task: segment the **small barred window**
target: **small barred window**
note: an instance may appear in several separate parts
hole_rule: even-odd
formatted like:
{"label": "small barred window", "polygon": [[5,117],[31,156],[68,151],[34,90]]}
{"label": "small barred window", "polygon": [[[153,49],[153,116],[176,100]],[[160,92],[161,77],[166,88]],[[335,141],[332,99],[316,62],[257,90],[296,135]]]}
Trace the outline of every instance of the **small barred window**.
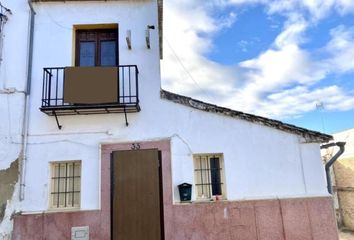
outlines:
{"label": "small barred window", "polygon": [[68,162],[59,162],[51,163],[51,195],[50,199],[51,203],[51,208],[80,208],[81,178],[81,161],[70,161]]}
{"label": "small barred window", "polygon": [[195,180],[195,185],[197,200],[207,199],[211,199],[213,196],[217,196],[219,198],[225,198],[224,184],[223,181],[224,177],[223,162],[223,154],[197,154],[192,156],[194,160]]}

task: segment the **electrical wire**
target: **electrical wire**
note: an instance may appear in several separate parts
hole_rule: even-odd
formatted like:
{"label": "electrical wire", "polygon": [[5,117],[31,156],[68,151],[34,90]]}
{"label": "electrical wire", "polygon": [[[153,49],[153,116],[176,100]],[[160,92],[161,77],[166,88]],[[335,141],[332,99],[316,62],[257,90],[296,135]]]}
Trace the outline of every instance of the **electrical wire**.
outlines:
{"label": "electrical wire", "polygon": [[[39,142],[30,142],[27,144],[32,145],[46,145],[51,144],[64,143],[68,143],[75,144],[87,147],[89,148],[98,147],[98,145],[94,144],[88,144],[81,142],[75,141],[68,139],[64,139],[60,140],[47,141]],[[17,142],[13,141],[10,143],[14,144],[18,144],[18,145],[22,144],[21,142]]]}
{"label": "electrical wire", "polygon": [[191,148],[191,147],[186,140],[179,135],[179,134],[176,133],[174,134],[169,138],[178,138],[181,142],[185,144],[185,145],[188,149],[189,154],[192,155],[193,153],[192,149]]}
{"label": "electrical wire", "polygon": [[168,46],[182,68],[187,74],[190,78],[203,93],[210,99],[212,99],[209,95],[198,83],[194,78],[192,75],[185,66],[180,58],[175,51],[170,43],[166,37],[164,37],[164,39],[166,42]]}
{"label": "electrical wire", "polygon": [[56,21],[50,14],[46,12],[46,14],[54,24],[61,28],[66,30],[71,31],[73,30],[73,28],[68,26],[65,26]]}

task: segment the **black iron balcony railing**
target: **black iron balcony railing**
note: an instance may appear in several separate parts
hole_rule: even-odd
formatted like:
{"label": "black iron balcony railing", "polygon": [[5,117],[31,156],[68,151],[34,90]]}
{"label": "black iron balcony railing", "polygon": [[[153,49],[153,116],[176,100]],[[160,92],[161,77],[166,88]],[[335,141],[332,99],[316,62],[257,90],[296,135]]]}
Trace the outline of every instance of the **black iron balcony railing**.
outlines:
{"label": "black iron balcony railing", "polygon": [[136,65],[124,65],[114,67],[60,67],[44,68],[43,73],[42,102],[40,110],[50,116],[55,116],[59,129],[62,129],[57,116],[64,115],[78,115],[112,113],[125,113],[126,124],[128,125],[127,117],[127,113],[140,112],[138,77],[139,72]]}
{"label": "black iron balcony railing", "polygon": [[[140,111],[139,100],[138,75],[138,69],[136,65],[125,65],[114,67],[95,67],[91,68],[79,67],[62,67],[44,68],[43,75],[42,100],[41,111],[49,115],[62,115],[89,114],[129,112],[136,112]],[[111,79],[107,82],[107,74],[108,70],[117,76],[108,76]],[[92,75],[96,75],[96,79],[92,79]]]}

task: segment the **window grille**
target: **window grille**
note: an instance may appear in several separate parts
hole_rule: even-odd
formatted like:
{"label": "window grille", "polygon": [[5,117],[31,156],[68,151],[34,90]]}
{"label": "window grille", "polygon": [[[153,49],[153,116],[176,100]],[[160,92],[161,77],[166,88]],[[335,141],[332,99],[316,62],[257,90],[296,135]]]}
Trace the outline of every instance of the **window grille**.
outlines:
{"label": "window grille", "polygon": [[224,192],[224,186],[223,182],[224,176],[223,167],[223,159],[222,154],[200,154],[194,155],[195,179],[195,184],[197,199],[210,199],[214,196],[220,196],[223,198],[225,197]]}
{"label": "window grille", "polygon": [[81,161],[72,161],[70,162],[60,162],[52,163],[51,191],[51,208],[76,208],[80,206],[81,177]]}

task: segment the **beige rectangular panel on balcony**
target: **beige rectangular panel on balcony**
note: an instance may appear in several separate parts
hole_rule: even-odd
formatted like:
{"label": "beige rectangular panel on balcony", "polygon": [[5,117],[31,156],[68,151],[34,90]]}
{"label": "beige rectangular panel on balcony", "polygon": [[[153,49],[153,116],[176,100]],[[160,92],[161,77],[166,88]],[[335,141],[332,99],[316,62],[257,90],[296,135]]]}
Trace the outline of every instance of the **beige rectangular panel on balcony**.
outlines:
{"label": "beige rectangular panel on balcony", "polygon": [[112,103],[118,103],[118,67],[66,67],[64,71],[64,102],[72,104],[89,104]]}

